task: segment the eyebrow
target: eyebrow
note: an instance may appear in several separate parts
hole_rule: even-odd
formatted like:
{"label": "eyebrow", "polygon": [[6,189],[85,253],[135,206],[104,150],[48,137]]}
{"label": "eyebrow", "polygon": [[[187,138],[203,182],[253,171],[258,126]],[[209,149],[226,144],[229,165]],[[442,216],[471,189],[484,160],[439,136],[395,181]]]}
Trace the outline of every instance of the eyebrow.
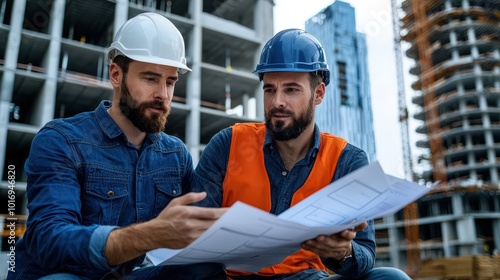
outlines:
{"label": "eyebrow", "polygon": [[[295,82],[290,82],[283,84],[283,86],[288,87],[293,87],[291,86],[300,87],[304,87],[300,84]],[[268,83],[263,85],[263,88],[274,87],[274,85],[270,83]]]}
{"label": "eyebrow", "polygon": [[[144,76],[146,75],[150,76],[154,76],[160,78],[163,76],[159,73],[152,71],[146,71],[139,73]],[[177,81],[178,80],[178,76],[170,76],[166,78],[169,80]]]}
{"label": "eyebrow", "polygon": [[176,81],[179,79],[178,76],[169,76],[167,79],[169,80]]}

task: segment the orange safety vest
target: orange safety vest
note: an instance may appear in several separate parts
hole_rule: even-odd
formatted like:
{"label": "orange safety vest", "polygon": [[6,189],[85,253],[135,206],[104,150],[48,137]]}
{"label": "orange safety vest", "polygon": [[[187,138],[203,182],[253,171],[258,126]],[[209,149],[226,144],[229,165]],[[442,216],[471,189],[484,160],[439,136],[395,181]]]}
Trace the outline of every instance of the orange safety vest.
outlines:
{"label": "orange safety vest", "polygon": [[[223,196],[222,207],[229,207],[239,201],[269,212],[271,208],[271,190],[267,172],[264,161],[263,147],[266,134],[265,123],[243,123],[232,126],[232,137],[229,157],[226,174],[223,184]],[[327,133],[321,133],[320,148],[313,167],[306,181],[293,195],[291,205],[294,205],[330,183],[335,172],[339,156],[347,144],[346,140]],[[282,263],[265,268],[258,272],[257,275],[268,276],[283,274],[293,274],[306,269],[313,268],[327,271],[325,267],[318,256],[312,252],[301,249],[297,252],[287,257]],[[228,269],[228,276],[247,275],[251,273]]]}

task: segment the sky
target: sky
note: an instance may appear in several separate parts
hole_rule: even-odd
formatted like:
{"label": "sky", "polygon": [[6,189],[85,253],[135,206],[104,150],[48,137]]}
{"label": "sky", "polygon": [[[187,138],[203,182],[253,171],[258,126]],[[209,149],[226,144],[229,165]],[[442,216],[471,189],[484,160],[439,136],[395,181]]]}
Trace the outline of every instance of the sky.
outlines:
{"label": "sky", "polygon": [[[343,0],[355,9],[357,31],[366,34],[368,49],[368,63],[372,101],[377,159],[386,173],[402,178],[405,177],[403,166],[401,131],[399,122],[398,103],[398,91],[392,19],[391,0]],[[275,0],[274,15],[274,33],[287,28],[305,28],[305,22],[324,8],[332,4],[335,0]],[[403,53],[403,62],[406,102],[410,115],[409,127],[410,131],[410,144],[413,157],[420,153],[414,145],[417,140],[422,139],[413,132],[420,123],[416,123],[411,118],[416,109],[411,102],[412,91],[409,85],[417,79],[408,73],[409,67],[414,64],[413,60],[405,58]],[[402,45],[403,51],[408,46]],[[418,172],[418,167],[414,168]]]}

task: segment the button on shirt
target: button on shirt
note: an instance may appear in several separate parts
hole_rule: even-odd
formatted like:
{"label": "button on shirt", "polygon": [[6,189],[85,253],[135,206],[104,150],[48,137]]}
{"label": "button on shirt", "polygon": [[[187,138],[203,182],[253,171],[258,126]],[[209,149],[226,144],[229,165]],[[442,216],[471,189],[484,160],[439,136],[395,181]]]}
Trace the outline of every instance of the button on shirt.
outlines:
{"label": "button on shirt", "polygon": [[[272,205],[270,213],[278,215],[290,207],[293,195],[305,182],[314,164],[320,145],[320,133],[319,128],[315,126],[313,145],[304,158],[295,164],[291,170],[286,169],[277,149],[273,145],[273,140],[267,132],[263,148],[265,165],[267,170],[271,187],[271,197]],[[194,174],[193,181],[193,188],[198,191],[207,191],[207,198],[197,205],[212,207],[219,207],[222,203],[222,186],[227,168],[232,134],[232,129],[228,128],[221,131],[212,138],[204,150]],[[361,275],[373,267],[375,259],[375,242],[373,221],[369,221],[369,226],[359,233],[353,243],[353,251],[355,256],[360,256],[350,266],[339,269],[335,269],[337,273],[347,273],[352,276]],[[340,155],[332,182],[361,167],[368,164],[366,152],[348,143]],[[328,260],[323,261],[330,269],[334,269]]]}
{"label": "button on shirt", "polygon": [[44,126],[33,140],[30,155],[26,163],[28,209],[30,213],[25,234],[16,247],[16,266],[20,271],[8,275],[10,279],[33,279],[61,270],[95,279],[99,279],[112,270],[130,270],[137,264],[142,262],[143,256],[122,266],[112,268],[108,266],[104,254],[105,242],[112,229],[155,218],[172,199],[181,195],[189,190],[193,168],[191,156],[181,140],[163,133],[149,133],[139,149],[127,141],[125,134],[106,111],[111,105],[111,101],[103,101],[95,111],[83,113],[70,118],[53,120]]}

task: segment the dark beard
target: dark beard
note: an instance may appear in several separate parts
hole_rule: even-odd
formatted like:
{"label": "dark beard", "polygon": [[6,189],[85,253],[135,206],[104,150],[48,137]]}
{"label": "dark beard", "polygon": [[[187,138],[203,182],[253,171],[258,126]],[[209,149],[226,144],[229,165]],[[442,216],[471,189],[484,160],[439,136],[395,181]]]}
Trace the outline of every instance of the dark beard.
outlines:
{"label": "dark beard", "polygon": [[[167,117],[170,111],[170,107],[165,106],[163,102],[159,100],[156,100],[139,104],[132,97],[126,83],[126,75],[122,81],[122,88],[119,106],[121,111],[132,123],[136,127],[141,131],[148,133],[158,133],[164,130],[167,122]],[[162,110],[164,112],[160,114],[155,113],[148,117],[146,114],[146,110],[151,107]]]}
{"label": "dark beard", "polygon": [[[284,109],[273,108],[269,111],[265,117],[266,126],[272,138],[277,141],[286,141],[294,139],[298,137],[311,123],[313,119],[314,108],[313,101],[313,97],[311,97],[308,108],[307,108],[306,112],[297,118],[294,112],[288,111]],[[271,116],[277,113],[281,113],[291,115],[293,120],[292,124],[288,127],[284,127],[284,121],[277,121],[275,127],[271,121]]]}

